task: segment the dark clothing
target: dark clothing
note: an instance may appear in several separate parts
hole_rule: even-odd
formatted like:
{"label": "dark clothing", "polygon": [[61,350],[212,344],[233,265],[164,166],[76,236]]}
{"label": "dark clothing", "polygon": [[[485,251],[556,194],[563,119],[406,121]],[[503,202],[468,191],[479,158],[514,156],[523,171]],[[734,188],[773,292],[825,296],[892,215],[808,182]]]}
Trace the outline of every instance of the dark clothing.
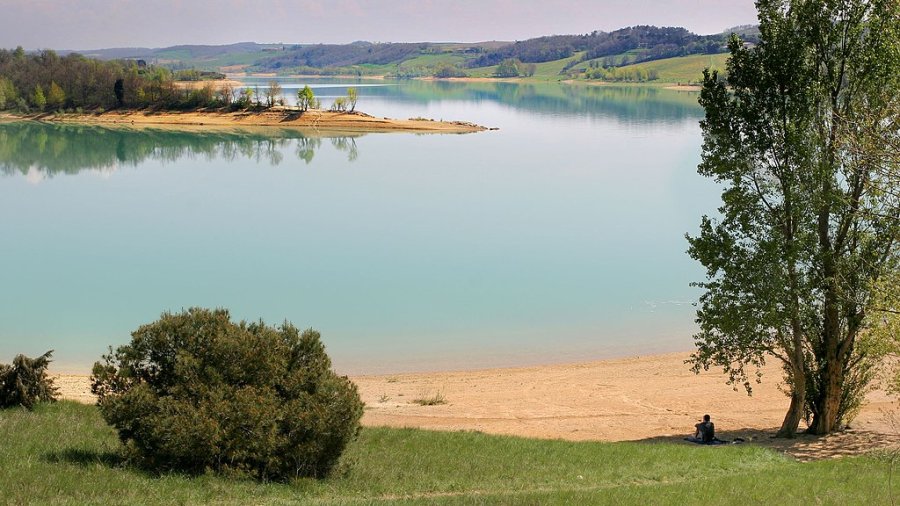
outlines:
{"label": "dark clothing", "polygon": [[695,426],[697,430],[696,438],[701,440],[704,443],[712,443],[715,439],[715,433],[714,424],[710,421],[706,421],[696,424]]}

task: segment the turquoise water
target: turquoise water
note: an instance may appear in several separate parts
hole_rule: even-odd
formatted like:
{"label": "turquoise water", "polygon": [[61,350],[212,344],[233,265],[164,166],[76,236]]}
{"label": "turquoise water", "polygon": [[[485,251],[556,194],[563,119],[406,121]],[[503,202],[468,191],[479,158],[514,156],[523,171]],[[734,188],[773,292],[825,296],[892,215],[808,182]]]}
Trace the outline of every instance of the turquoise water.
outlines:
{"label": "turquoise water", "polygon": [[[701,143],[695,95],[656,89],[413,81],[363,83],[358,108],[376,116],[461,119],[501,129],[469,135],[375,134],[333,137],[293,131],[181,133],[15,123],[0,124],[0,363],[17,353],[38,354],[54,348],[58,369],[84,372],[110,346],[126,342],[132,330],[166,312],[194,306],[228,307],[236,318],[284,321],[320,330],[337,369],[349,373],[475,368],[577,360],[688,349],[694,327],[692,302],[700,293],[688,285],[703,273],[686,255],[685,233],[695,231],[701,214],[715,211],[716,187],[695,173]],[[324,80],[312,83],[325,104],[345,91],[347,82]],[[284,80],[287,94],[302,82]]]}

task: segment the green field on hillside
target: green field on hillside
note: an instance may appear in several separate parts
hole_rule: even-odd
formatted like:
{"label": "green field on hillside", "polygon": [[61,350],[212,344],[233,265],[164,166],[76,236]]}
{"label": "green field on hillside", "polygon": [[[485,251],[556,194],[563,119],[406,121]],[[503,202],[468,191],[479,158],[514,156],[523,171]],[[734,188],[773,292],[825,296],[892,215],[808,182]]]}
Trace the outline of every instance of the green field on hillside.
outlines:
{"label": "green field on hillside", "polygon": [[121,458],[116,434],[102,422],[96,407],[65,402],[40,406],[34,413],[16,409],[0,412],[0,484],[0,504],[176,504],[183,503],[250,504],[345,504],[349,503],[510,504],[890,504],[892,495],[900,497],[899,479],[889,490],[890,459],[873,456],[804,463],[752,445],[710,447],[665,443],[611,443],[550,441],[486,435],[474,432],[434,432],[410,429],[366,429],[349,449],[338,474],[326,480],[300,479],[290,483],[261,483],[247,478],[206,475],[155,474],[135,468]]}
{"label": "green field on hillside", "polygon": [[655,70],[658,76],[657,81],[671,83],[697,83],[702,81],[702,73],[705,68],[709,68],[724,71],[729,54],[723,53],[711,55],[695,55],[658,60],[620,67],[624,69],[635,69],[642,68],[648,71]]}

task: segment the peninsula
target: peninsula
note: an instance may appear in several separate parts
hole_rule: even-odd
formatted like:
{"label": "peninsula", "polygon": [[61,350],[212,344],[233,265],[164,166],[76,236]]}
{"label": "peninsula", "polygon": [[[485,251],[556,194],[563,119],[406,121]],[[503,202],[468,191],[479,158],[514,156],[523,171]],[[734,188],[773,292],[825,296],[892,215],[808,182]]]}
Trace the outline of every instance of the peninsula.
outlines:
{"label": "peninsula", "polygon": [[89,112],[39,113],[20,114],[12,113],[0,114],[0,120],[12,121],[25,120],[53,123],[78,123],[85,124],[146,126],[211,127],[275,127],[322,131],[333,133],[402,132],[421,133],[450,133],[459,134],[483,131],[489,129],[473,123],[458,121],[440,121],[421,118],[401,119],[379,118],[361,112],[312,110],[302,112],[289,108],[274,107],[262,110],[240,110],[236,111],[218,110],[166,111],[124,109],[93,113]]}

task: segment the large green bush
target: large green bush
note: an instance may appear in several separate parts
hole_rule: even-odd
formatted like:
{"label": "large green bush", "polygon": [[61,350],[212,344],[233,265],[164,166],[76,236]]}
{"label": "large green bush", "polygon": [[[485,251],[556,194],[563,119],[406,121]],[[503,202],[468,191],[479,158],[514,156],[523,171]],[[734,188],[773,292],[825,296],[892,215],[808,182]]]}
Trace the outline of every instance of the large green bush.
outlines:
{"label": "large green bush", "polygon": [[50,361],[52,350],[36,358],[30,358],[21,354],[15,357],[11,365],[0,364],[0,408],[21,406],[31,410],[37,402],[52,402],[56,400],[57,390],[47,372]]}
{"label": "large green bush", "polygon": [[231,322],[228,311],[193,308],[179,314],[163,314],[158,321],[141,327],[132,334],[132,343],[119,347],[93,366],[92,387],[104,419],[117,429],[121,440],[143,463],[155,469],[200,472],[208,470],[248,472],[262,479],[287,479],[300,476],[323,477],[333,469],[346,445],[358,434],[363,407],[354,383],[335,374],[317,331],[300,331],[288,323],[276,328],[261,323]]}

